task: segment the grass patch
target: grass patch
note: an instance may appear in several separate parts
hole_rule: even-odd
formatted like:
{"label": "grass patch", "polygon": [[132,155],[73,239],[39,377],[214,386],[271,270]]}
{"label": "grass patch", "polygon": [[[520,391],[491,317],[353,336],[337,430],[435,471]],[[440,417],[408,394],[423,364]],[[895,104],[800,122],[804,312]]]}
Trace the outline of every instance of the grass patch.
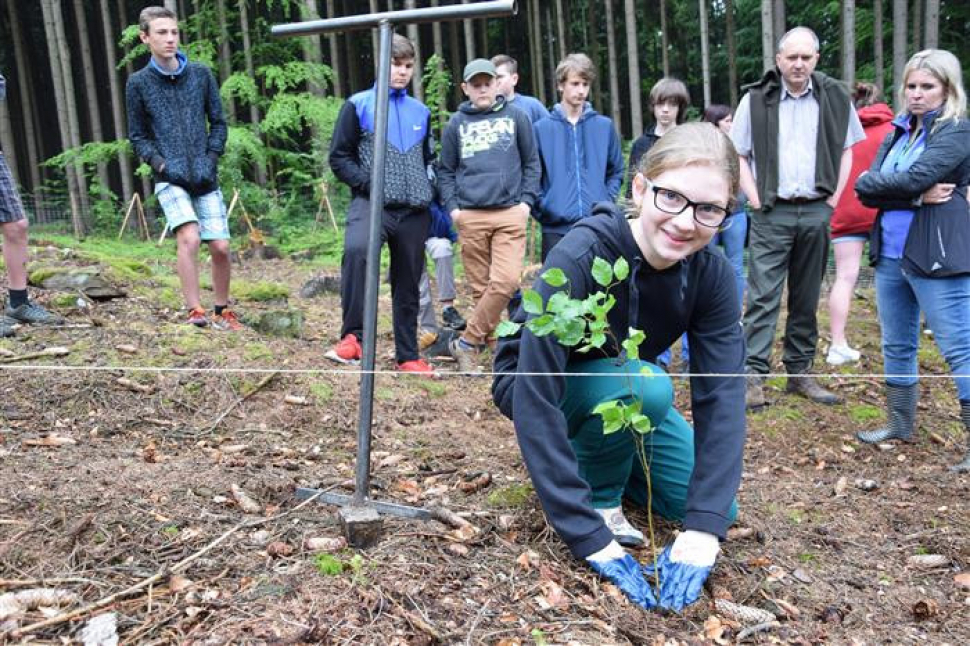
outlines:
{"label": "grass patch", "polygon": [[243,358],[247,361],[255,361],[272,358],[273,354],[272,350],[264,344],[260,343],[250,343],[243,347]]}
{"label": "grass patch", "polygon": [[786,385],[787,381],[786,377],[777,376],[779,377],[773,377],[765,379],[764,385],[779,389],[783,389]]}
{"label": "grass patch", "polygon": [[849,406],[849,414],[852,421],[861,424],[882,419],[884,416],[883,410],[879,407],[867,404],[857,404]]}
{"label": "grass patch", "polygon": [[531,485],[527,484],[513,484],[496,490],[490,493],[487,498],[488,504],[493,507],[522,507],[531,497],[533,493],[533,489]]}
{"label": "grass patch", "polygon": [[324,404],[330,401],[333,396],[333,388],[327,381],[313,382],[309,387],[309,390],[317,404]]}
{"label": "grass patch", "polygon": [[392,401],[396,399],[396,395],[394,389],[386,387],[375,388],[374,394],[375,398],[384,401]]}
{"label": "grass patch", "polygon": [[416,380],[416,385],[423,390],[429,395],[436,398],[440,398],[446,394],[447,390],[446,386],[444,384],[434,381],[426,379]]}

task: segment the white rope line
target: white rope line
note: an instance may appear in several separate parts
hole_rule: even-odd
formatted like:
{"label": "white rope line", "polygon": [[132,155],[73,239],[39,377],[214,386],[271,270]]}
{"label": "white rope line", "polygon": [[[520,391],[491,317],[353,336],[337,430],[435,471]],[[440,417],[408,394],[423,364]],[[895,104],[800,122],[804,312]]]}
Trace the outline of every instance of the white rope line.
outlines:
{"label": "white rope line", "polygon": [[[147,366],[77,366],[24,364],[26,365],[0,365],[0,371],[81,372],[133,372],[154,373],[267,374],[271,373],[300,375],[313,374],[361,376],[365,374],[428,377],[421,374],[404,372],[393,369],[376,369],[372,371],[343,368],[261,368],[249,367],[229,368],[169,367]],[[795,376],[807,376],[817,378],[851,380],[872,379],[957,379],[970,377],[950,374],[830,373],[805,373],[801,375],[794,375],[787,373],[767,373],[755,375],[748,373],[687,373],[661,373],[671,378],[692,378],[731,377],[736,378],[754,376],[765,379]],[[502,372],[486,371],[478,372],[444,371],[436,370],[434,374],[436,378],[459,376],[466,377],[491,377],[508,375],[525,376],[600,377],[608,376],[617,377],[652,378],[661,376],[660,374],[587,372]]]}

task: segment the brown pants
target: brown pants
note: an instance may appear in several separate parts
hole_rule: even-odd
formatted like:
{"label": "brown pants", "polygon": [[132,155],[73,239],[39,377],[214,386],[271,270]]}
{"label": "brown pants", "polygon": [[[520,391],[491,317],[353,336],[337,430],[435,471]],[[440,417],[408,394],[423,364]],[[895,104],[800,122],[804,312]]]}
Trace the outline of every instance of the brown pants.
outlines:
{"label": "brown pants", "polygon": [[466,278],[471,288],[475,305],[463,336],[466,342],[477,345],[487,343],[500,321],[503,312],[512,296],[519,287],[525,252],[528,212],[519,206],[504,209],[486,210],[462,209],[456,222]]}

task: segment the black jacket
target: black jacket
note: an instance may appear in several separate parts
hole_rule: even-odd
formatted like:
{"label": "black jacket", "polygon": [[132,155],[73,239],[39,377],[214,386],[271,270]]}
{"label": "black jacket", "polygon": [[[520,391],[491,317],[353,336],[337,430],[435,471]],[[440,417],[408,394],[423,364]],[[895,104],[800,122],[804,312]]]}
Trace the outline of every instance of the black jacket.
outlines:
{"label": "black jacket", "polygon": [[[881,209],[870,235],[869,262],[874,265],[879,261],[881,243],[881,214],[887,210],[914,210],[915,214],[904,248],[903,264],[909,270],[928,277],[940,277],[970,273],[970,214],[967,207],[966,191],[970,178],[970,123],[965,119],[949,120],[936,126],[934,116],[928,116],[924,125],[927,133],[924,151],[907,171],[885,172],[879,170],[891,148],[906,131],[896,120],[896,129],[888,135],[880,147],[870,171],[858,178],[855,189],[864,205]],[[952,183],[958,186],[951,201],[941,205],[922,205],[919,197],[936,183]]]}
{"label": "black jacket", "polygon": [[218,85],[211,71],[202,64],[187,62],[179,74],[165,74],[150,63],[129,78],[126,87],[127,115],[130,141],[137,156],[152,166],[156,182],[167,182],[180,186],[193,195],[206,194],[218,188],[217,165],[219,157],[224,151],[228,130],[224,119]]}
{"label": "black jacket", "polygon": [[[705,248],[666,270],[656,271],[643,259],[625,217],[615,205],[601,202],[593,209],[594,216],[581,221],[551,250],[544,268],[559,267],[567,274],[569,295],[577,299],[602,290],[590,273],[596,256],[612,263],[622,255],[631,265],[630,277],[610,291],[618,300],[608,316],[610,328],[622,341],[630,327],[642,329],[646,335],[639,357],[651,361],[686,331],[690,340],[692,373],[743,374],[745,349],[740,320],[740,310],[733,270],[721,253]],[[553,335],[539,338],[523,327],[520,336],[499,339],[494,368],[497,375],[493,383],[493,397],[502,413],[513,419],[522,454],[548,519],[576,557],[583,558],[605,547],[613,537],[599,516],[588,504],[589,489],[580,475],[567,435],[567,421],[559,406],[566,378],[551,373],[562,373],[569,362],[620,356],[619,348],[608,343],[603,352],[582,354],[560,344]],[[689,488],[684,527],[724,537],[729,524],[728,513],[740,482],[745,431],[744,381],[741,377],[691,377],[692,414],[695,431],[695,467]],[[546,301],[555,290],[540,279],[534,287]],[[523,323],[527,313],[520,307],[514,319]]]}
{"label": "black jacket", "polygon": [[633,142],[627,167],[627,182],[625,196],[628,200],[632,198],[632,188],[633,180],[637,172],[641,159],[659,139],[661,137],[655,133],[653,127],[649,131],[644,133]]}
{"label": "black jacket", "polygon": [[527,113],[511,106],[500,96],[490,109],[479,110],[466,100],[452,117],[443,132],[438,171],[438,185],[440,198],[449,213],[457,209],[482,209],[510,207],[522,202],[532,207],[536,205],[540,188],[541,167],[534,136],[533,125]]}

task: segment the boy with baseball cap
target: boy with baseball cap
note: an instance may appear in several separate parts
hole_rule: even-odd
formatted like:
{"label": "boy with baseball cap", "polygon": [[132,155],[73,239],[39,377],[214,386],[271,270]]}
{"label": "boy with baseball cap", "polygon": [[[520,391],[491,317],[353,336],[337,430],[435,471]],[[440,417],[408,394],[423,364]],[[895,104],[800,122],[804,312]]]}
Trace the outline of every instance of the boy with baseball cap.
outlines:
{"label": "boy with baseball cap", "polygon": [[468,98],[452,117],[444,130],[438,175],[439,194],[458,231],[465,273],[473,293],[474,309],[461,336],[452,341],[451,351],[462,372],[477,372],[477,354],[489,341],[510,299],[518,288],[525,252],[527,219],[537,199],[541,171],[531,120],[525,112],[510,108],[498,91],[495,66],[488,59],[475,59],[464,67],[462,89]]}

